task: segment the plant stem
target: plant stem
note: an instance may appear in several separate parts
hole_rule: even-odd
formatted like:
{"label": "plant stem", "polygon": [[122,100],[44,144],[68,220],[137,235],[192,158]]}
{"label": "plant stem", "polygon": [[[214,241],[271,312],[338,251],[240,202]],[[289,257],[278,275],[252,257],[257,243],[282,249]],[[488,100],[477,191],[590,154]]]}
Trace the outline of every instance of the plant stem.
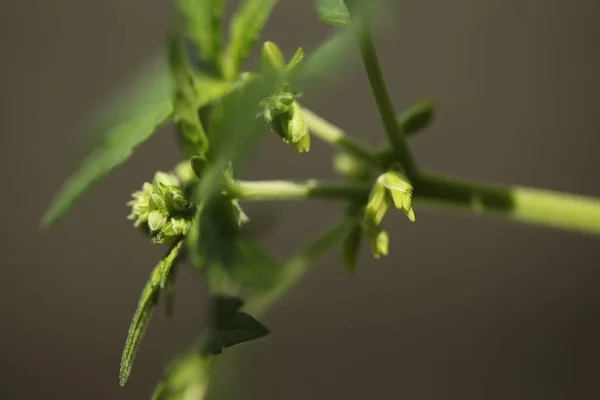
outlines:
{"label": "plant stem", "polygon": [[303,108],[303,116],[309,130],[313,135],[330,144],[370,164],[378,165],[380,162],[377,156],[359,142],[354,140],[346,135],[341,129],[320,117],[308,109]]}
{"label": "plant stem", "polygon": [[288,291],[306,272],[316,261],[334,246],[344,239],[356,223],[348,219],[344,219],[316,238],[287,262],[283,266],[281,276],[276,286],[270,290],[250,299],[245,307],[251,314],[256,315],[263,313],[278,299]]}
{"label": "plant stem", "polygon": [[299,181],[242,181],[236,180],[230,187],[231,195],[240,200],[290,200],[297,199],[314,198],[346,200],[366,200],[370,189],[368,184],[342,182],[344,183],[328,183],[315,180]]}
{"label": "plant stem", "polygon": [[461,209],[480,215],[494,216],[513,221],[569,230],[590,234],[600,234],[600,199],[591,197],[564,193],[540,189],[515,186],[500,186],[483,184],[430,174],[422,174],[415,183],[415,191],[414,195],[416,203],[445,208]]}
{"label": "plant stem", "polygon": [[372,91],[378,107],[379,111],[388,139],[396,157],[396,160],[403,168],[408,177],[412,179],[418,174],[418,170],[416,162],[405,139],[403,132],[397,120],[395,111],[385,84],[372,36],[369,20],[366,17],[361,20],[361,29],[359,29],[358,39],[361,54]]}

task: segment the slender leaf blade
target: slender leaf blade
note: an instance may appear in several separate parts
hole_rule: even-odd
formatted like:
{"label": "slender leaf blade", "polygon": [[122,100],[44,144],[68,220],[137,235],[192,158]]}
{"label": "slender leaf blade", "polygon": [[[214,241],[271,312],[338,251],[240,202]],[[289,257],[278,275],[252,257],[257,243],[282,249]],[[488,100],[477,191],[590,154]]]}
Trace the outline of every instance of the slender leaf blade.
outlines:
{"label": "slender leaf blade", "polygon": [[222,51],[222,41],[221,28],[222,18],[225,2],[224,0],[178,0],[177,5],[178,11],[184,23],[186,35],[192,42],[195,46],[202,60],[209,64],[215,71],[213,72],[218,72],[220,67],[220,59]]}
{"label": "slender leaf blade", "polygon": [[158,302],[160,290],[165,285],[170,271],[178,256],[183,244],[183,240],[179,240],[174,246],[172,246],[164,257],[153,270],[150,277],[145,286],[139,299],[137,308],[132,319],[125,344],[121,360],[121,365],[119,377],[121,386],[124,386],[131,372],[132,365],[152,315],[154,307]]}
{"label": "slender leaf blade", "polygon": [[[125,90],[114,102],[114,106],[105,107],[103,112],[97,117],[92,119],[87,132],[102,132],[100,140],[96,140],[95,147],[84,160],[79,168],[65,181],[42,218],[42,227],[46,229],[53,225],[92,187],[101,179],[123,164],[143,142],[147,140],[158,128],[172,119],[173,115],[172,88],[168,63],[164,60],[145,72],[132,89]],[[201,107],[226,95],[240,83],[225,81],[197,73],[194,77],[194,87],[197,93],[196,107]]]}
{"label": "slender leaf blade", "polygon": [[233,17],[230,27],[230,34],[229,53],[236,71],[238,70],[241,63],[248,55],[252,47],[259,38],[259,34],[276,4],[279,0],[243,0]]}
{"label": "slender leaf blade", "polygon": [[334,25],[341,26],[349,25],[351,18],[350,13],[344,1],[345,0],[315,0],[315,7],[321,21]]}

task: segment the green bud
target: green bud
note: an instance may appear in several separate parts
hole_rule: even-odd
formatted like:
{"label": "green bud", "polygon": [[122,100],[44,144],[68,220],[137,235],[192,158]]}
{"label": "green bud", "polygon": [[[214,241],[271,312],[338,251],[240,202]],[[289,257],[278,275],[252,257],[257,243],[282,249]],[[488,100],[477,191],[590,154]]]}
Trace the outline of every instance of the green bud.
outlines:
{"label": "green bud", "polygon": [[155,232],[160,230],[167,222],[168,216],[166,212],[158,210],[154,210],[149,213],[148,218],[148,226],[151,232]]}
{"label": "green bud", "polygon": [[261,59],[264,72],[268,74],[274,74],[279,75],[283,77],[285,66],[285,60],[279,48],[272,42],[269,41],[264,43],[261,54]]}
{"label": "green bud", "polygon": [[298,152],[305,152],[310,150],[310,139],[307,128],[301,108],[295,100],[289,106],[285,103],[288,99],[280,98],[268,105],[272,106],[266,109],[264,115],[272,130],[280,136],[286,143],[294,148]]}
{"label": "green bud", "polygon": [[181,184],[180,183],[176,176],[161,171],[157,171],[154,177],[154,182],[158,182],[166,186],[178,186]]}
{"label": "green bud", "polygon": [[432,100],[429,99],[425,99],[418,102],[402,113],[398,118],[399,124],[404,135],[407,137],[413,136],[428,126],[434,118],[434,104]]}
{"label": "green bud", "polygon": [[201,178],[207,169],[209,165],[207,160],[203,157],[199,156],[193,156],[190,161],[191,167],[193,171],[198,178]]}
{"label": "green bud", "polygon": [[380,258],[382,255],[387,257],[389,249],[389,238],[388,233],[384,231],[377,227],[365,227],[365,233],[367,237],[373,254],[375,258]]}
{"label": "green bud", "polygon": [[304,53],[302,48],[298,48],[298,49],[292,58],[289,62],[285,67],[286,77],[290,80],[302,62],[304,58]]}
{"label": "green bud", "polygon": [[382,175],[382,182],[389,192],[396,208],[403,210],[409,219],[413,222],[415,221],[415,217],[414,212],[411,206],[412,200],[413,187],[406,177],[398,171],[388,171]]}
{"label": "green bud", "polygon": [[152,193],[150,196],[149,205],[151,209],[156,210],[161,210],[166,209],[167,205],[164,197],[157,193]]}
{"label": "green bud", "polygon": [[190,160],[185,160],[179,163],[178,163],[173,172],[175,176],[176,176],[183,186],[187,185],[197,178],[196,174],[192,168]]}
{"label": "green bud", "polygon": [[334,156],[334,169],[338,174],[347,179],[359,181],[364,181],[369,179],[374,175],[372,169],[363,162],[352,155],[344,151],[339,151]]}
{"label": "green bud", "polygon": [[[133,209],[127,219],[134,220],[134,226],[144,228],[151,234],[153,243],[169,244],[188,232],[195,209],[194,204],[186,200],[184,193],[179,186],[179,179],[173,175],[158,171],[152,184],[144,183],[142,191],[136,192],[132,195],[133,199],[127,203]],[[169,185],[175,182],[177,185]]]}
{"label": "green bud", "polygon": [[382,175],[375,182],[370,193],[365,212],[363,224],[367,226],[376,227],[380,224],[389,207],[389,199],[387,190],[383,183]]}

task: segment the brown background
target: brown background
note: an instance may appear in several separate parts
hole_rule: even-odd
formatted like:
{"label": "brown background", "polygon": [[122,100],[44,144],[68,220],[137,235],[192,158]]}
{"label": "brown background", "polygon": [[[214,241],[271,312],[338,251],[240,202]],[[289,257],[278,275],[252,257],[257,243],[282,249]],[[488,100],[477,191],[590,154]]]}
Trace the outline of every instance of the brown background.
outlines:
{"label": "brown background", "polygon": [[[0,9],[1,190],[2,284],[0,307],[0,399],[146,399],[168,360],[195,337],[204,308],[204,286],[193,273],[181,273],[175,318],[168,322],[160,311],[151,325],[127,388],[119,389],[117,377],[121,348],[139,291],[162,249],[147,242],[125,219],[127,197],[158,168],[168,169],[178,158],[169,129],[153,137],[124,167],[94,188],[50,234],[38,234],[38,221],[51,196],[80,157],[81,138],[73,136],[78,123],[162,45],[172,1],[116,0],[7,0]],[[274,332],[270,339],[243,348],[247,356],[240,375],[254,383],[239,398],[284,399],[591,399],[600,397],[600,344],[599,239],[561,232],[417,209],[418,224],[410,225],[398,216],[388,220],[393,242],[391,256],[375,263],[365,251],[356,280],[344,275],[338,257],[332,255],[265,318]],[[593,0],[406,0],[387,37],[379,39],[383,65],[395,103],[401,108],[424,95],[434,96],[440,106],[435,126],[413,143],[421,164],[466,177],[539,186],[600,196],[598,148],[600,144],[600,2]],[[339,125],[374,144],[384,139],[364,74],[356,67],[343,84],[327,91],[309,105]],[[310,204],[256,205],[249,209],[273,248],[287,254],[330,218],[335,206],[316,202]],[[273,138],[254,160],[247,175],[256,178],[332,177],[329,148],[316,142],[309,156],[295,156]],[[329,31],[315,20],[309,0],[282,0],[262,38],[277,40],[284,48],[311,47]]]}

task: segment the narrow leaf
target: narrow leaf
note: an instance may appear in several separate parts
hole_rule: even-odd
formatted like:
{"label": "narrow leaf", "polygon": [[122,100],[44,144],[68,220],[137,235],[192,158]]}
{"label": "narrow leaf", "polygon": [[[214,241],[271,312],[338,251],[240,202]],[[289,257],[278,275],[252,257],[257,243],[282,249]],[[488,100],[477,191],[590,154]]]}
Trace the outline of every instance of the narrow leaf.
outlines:
{"label": "narrow leaf", "polygon": [[398,122],[405,137],[411,137],[423,130],[433,121],[435,112],[433,100],[425,99],[418,102],[402,113],[398,118]]}
{"label": "narrow leaf", "polygon": [[278,0],[243,0],[233,17],[230,27],[230,36],[229,51],[235,71],[238,71],[241,63],[248,55],[252,47],[259,38],[259,34],[272,11]]}
{"label": "narrow leaf", "polygon": [[321,21],[334,25],[341,26],[349,25],[351,19],[349,11],[345,4],[344,0],[316,0],[315,3],[316,10]]}
{"label": "narrow leaf", "polygon": [[[94,148],[84,160],[82,164],[65,182],[42,218],[42,227],[48,229],[55,223],[97,182],[125,162],[139,145],[149,138],[158,127],[171,120],[173,115],[172,94],[168,65],[164,56],[159,62],[155,62],[150,71],[144,71],[143,76],[134,86],[117,97],[112,106],[104,107],[103,111],[97,118],[92,118],[86,133],[94,132],[98,139],[94,141]],[[202,76],[194,76],[194,86],[197,93],[196,108],[201,107],[227,94],[239,84]]]}
{"label": "narrow leaf", "polygon": [[213,73],[220,73],[220,62],[222,50],[222,39],[221,28],[222,18],[225,0],[177,0],[178,11],[184,22],[186,35],[192,42],[195,46],[201,59],[210,65],[213,69]]}
{"label": "narrow leaf", "polygon": [[269,329],[249,314],[239,310],[244,304],[242,300],[236,297],[224,296],[216,296],[213,300],[213,305],[211,318],[212,324],[212,329],[204,350],[212,354],[220,354],[223,348],[228,348],[236,345],[263,337],[270,333]]}
{"label": "narrow leaf", "polygon": [[165,256],[154,269],[142,292],[130,326],[121,361],[120,376],[120,385],[124,386],[130,374],[133,361],[152,315],[153,309],[158,301],[160,290],[165,285],[169,272],[177,257],[182,246],[183,240],[180,240],[169,250]]}

